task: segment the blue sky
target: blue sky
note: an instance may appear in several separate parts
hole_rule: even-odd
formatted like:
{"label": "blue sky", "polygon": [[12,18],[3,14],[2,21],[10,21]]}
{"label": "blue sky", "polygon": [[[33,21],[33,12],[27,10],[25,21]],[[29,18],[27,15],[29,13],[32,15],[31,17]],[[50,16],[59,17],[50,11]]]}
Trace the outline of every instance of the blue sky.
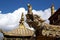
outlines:
{"label": "blue sky", "polygon": [[27,9],[27,4],[30,3],[32,5],[33,9],[38,10],[43,10],[51,7],[52,3],[54,4],[56,10],[57,9],[60,7],[60,3],[59,5],[60,1],[60,0],[0,0],[0,11],[2,11],[2,13],[7,13],[12,12],[17,9],[21,7],[25,7],[23,8]]}
{"label": "blue sky", "polygon": [[[0,13],[0,29],[3,29],[3,30],[9,30],[12,29],[18,26],[18,23],[19,23],[21,17],[22,12],[24,12],[25,14],[28,12],[26,10],[27,10],[27,4],[30,3],[32,6],[34,10],[33,11],[33,13],[39,15],[41,18],[44,18],[45,20],[47,20],[47,23],[49,23],[49,21],[47,19],[51,16],[51,11],[50,8],[53,2],[54,5],[55,6],[55,11],[56,9],[60,8],[60,0],[0,0],[0,11],[2,11],[2,13]],[[0,34],[0,38],[2,34]],[[23,8],[22,7],[23,7]],[[43,11],[44,10],[44,11]],[[26,24],[27,25],[27,24]],[[28,27],[28,26],[27,26]]]}

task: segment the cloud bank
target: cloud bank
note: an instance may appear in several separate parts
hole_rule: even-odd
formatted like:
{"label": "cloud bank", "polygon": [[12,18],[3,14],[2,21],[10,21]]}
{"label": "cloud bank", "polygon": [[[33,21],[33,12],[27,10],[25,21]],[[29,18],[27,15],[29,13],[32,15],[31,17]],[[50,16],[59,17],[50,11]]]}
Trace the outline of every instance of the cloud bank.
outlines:
{"label": "cloud bank", "polygon": [[[13,28],[17,27],[21,18],[22,11],[23,12],[25,16],[27,13],[27,9],[26,11],[25,8],[20,8],[11,13],[2,14],[2,11],[0,11],[0,29],[7,30],[13,29]],[[50,11],[51,13],[50,8],[47,9],[43,10],[45,11],[41,10],[32,10],[33,14],[39,15],[42,19],[47,20],[48,20],[48,19],[51,15]],[[26,18],[27,17],[25,17],[25,18]]]}
{"label": "cloud bank", "polygon": [[20,8],[16,10],[12,13],[10,13],[2,14],[0,11],[0,28],[5,30],[9,30],[15,28],[17,25],[18,27],[19,20],[20,22],[21,14],[23,11],[25,14],[25,9],[24,8]]}
{"label": "cloud bank", "polygon": [[[15,28],[19,25],[19,20],[20,22],[22,11],[24,13],[24,17],[26,21],[26,16],[25,15],[27,14],[27,10],[24,9],[26,8],[18,8],[18,9],[11,13],[9,13],[3,14],[1,10],[0,13],[0,29],[2,29],[6,31],[7,30],[11,30]],[[32,10],[33,14],[39,15],[39,16],[45,20],[48,20],[45,22],[49,23],[48,19],[51,15],[51,13],[50,8],[46,9],[44,11],[42,10]],[[29,26],[27,25],[29,24],[25,23],[24,22],[25,26]],[[32,29],[32,28],[27,27],[27,28]]]}

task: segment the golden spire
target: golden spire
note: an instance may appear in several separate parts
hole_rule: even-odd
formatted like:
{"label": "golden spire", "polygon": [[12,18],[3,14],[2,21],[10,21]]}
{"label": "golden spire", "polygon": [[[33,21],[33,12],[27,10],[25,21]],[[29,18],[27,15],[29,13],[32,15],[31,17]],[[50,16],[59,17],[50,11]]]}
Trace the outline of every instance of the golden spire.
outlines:
{"label": "golden spire", "polygon": [[23,23],[24,21],[24,16],[22,12],[20,23]]}
{"label": "golden spire", "polygon": [[32,14],[32,7],[29,3],[28,5],[28,13],[31,14]]}
{"label": "golden spire", "polygon": [[51,9],[51,15],[55,14],[54,13],[54,4],[52,4]]}

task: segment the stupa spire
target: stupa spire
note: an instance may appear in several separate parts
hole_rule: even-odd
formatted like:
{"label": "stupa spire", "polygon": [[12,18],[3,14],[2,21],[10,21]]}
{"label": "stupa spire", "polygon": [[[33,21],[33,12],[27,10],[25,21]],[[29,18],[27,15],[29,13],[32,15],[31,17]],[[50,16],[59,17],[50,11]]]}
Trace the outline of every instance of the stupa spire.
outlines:
{"label": "stupa spire", "polygon": [[32,7],[29,3],[28,5],[28,13],[31,14],[32,14]]}
{"label": "stupa spire", "polygon": [[54,4],[52,4],[51,9],[51,15],[55,14],[54,13]]}
{"label": "stupa spire", "polygon": [[23,23],[24,21],[24,14],[22,13],[20,21],[20,23]]}

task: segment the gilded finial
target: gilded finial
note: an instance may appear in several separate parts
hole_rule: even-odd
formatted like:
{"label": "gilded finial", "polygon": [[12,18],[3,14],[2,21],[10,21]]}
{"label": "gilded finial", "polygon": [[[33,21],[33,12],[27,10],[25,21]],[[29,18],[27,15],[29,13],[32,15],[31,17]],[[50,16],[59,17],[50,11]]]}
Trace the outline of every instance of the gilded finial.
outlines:
{"label": "gilded finial", "polygon": [[28,13],[31,14],[32,14],[32,7],[29,3],[28,5]]}
{"label": "gilded finial", "polygon": [[29,6],[30,6],[29,2],[28,5]]}
{"label": "gilded finial", "polygon": [[51,15],[55,14],[54,13],[54,4],[52,4],[51,9]]}
{"label": "gilded finial", "polygon": [[24,21],[24,16],[22,12],[20,23],[23,23]]}

